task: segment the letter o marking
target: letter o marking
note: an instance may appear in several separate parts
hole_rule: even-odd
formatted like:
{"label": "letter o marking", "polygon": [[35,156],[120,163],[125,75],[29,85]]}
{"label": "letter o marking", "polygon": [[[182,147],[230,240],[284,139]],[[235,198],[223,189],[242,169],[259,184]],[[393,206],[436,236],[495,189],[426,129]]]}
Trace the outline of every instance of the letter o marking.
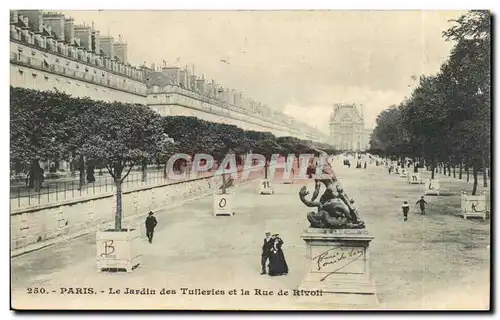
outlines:
{"label": "letter o marking", "polygon": [[225,198],[221,198],[219,202],[219,208],[224,208],[226,205],[226,200]]}

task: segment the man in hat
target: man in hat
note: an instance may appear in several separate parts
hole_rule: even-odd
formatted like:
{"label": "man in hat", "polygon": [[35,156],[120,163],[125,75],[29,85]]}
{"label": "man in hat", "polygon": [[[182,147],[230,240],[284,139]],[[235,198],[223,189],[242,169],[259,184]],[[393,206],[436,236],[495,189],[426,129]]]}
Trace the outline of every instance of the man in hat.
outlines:
{"label": "man in hat", "polygon": [[269,258],[269,255],[274,243],[273,239],[271,238],[271,234],[270,232],[266,232],[264,242],[262,247],[261,262],[261,275],[267,274],[266,273],[266,263]]}
{"label": "man in hat", "polygon": [[151,210],[148,214],[148,216],[146,219],[145,223],[146,231],[146,235],[148,239],[149,242],[152,243],[153,236],[154,230],[157,224],[157,220],[156,219],[153,215],[153,213]]}

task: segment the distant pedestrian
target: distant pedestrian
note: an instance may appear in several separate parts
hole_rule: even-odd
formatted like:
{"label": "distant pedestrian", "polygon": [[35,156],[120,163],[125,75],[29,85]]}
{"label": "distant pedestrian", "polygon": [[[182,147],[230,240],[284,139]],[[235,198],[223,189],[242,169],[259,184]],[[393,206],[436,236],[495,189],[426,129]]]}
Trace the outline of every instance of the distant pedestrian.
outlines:
{"label": "distant pedestrian", "polygon": [[407,221],[408,217],[409,207],[409,205],[407,201],[404,201],[403,205],[402,206],[403,215],[404,217],[404,221]]}
{"label": "distant pedestrian", "polygon": [[153,236],[154,230],[157,224],[157,220],[156,219],[153,215],[153,213],[151,210],[148,214],[148,218],[147,216],[145,223],[146,229],[146,235],[148,239],[149,242],[152,243]]}
{"label": "distant pedestrian", "polygon": [[367,167],[367,162],[364,162],[364,169],[368,168]]}
{"label": "distant pedestrian", "polygon": [[426,214],[425,213],[425,211],[426,207],[425,207],[427,203],[424,199],[424,195],[423,197],[422,195],[420,200],[416,202],[416,206],[418,203],[420,206],[420,210],[422,215]]}

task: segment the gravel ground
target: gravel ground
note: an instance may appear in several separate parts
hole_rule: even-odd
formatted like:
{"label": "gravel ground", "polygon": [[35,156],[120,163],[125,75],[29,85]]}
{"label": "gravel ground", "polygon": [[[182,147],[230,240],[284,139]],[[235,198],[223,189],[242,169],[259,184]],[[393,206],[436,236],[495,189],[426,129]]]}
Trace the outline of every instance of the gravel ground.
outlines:
{"label": "gravel ground", "polygon": [[[300,203],[297,194],[304,182],[289,184],[275,184],[275,194],[268,196],[257,195],[257,181],[233,189],[235,217],[212,217],[212,199],[208,197],[172,210],[158,213],[159,226],[153,244],[142,242],[143,264],[132,273],[97,273],[95,269],[95,236],[91,235],[12,259],[12,292],[13,306],[20,308],[120,308],[142,309],[146,308],[203,309],[307,309],[311,306],[299,304],[293,296],[268,297],[254,295],[254,289],[292,290],[297,287],[306,271],[305,245],[300,236],[307,224],[305,216],[309,209]],[[428,213],[424,216],[413,206],[407,222],[403,221],[401,205],[405,199],[414,205],[422,193],[422,185],[410,185],[397,175],[389,175],[384,167],[370,166],[366,169],[344,168],[336,163],[335,170],[349,196],[355,199],[359,211],[374,239],[371,244],[372,276],[376,283],[381,309],[487,309],[489,305],[490,220],[465,220],[459,216],[460,190],[470,191],[471,184],[440,175],[442,196],[426,197],[429,204]],[[286,277],[260,276],[260,247],[265,231],[280,233],[284,240],[284,252],[291,271]],[[226,295],[220,296],[181,295],[181,287],[226,290]],[[156,295],[135,295],[109,294],[110,287],[114,290],[129,288],[149,288],[158,290]],[[59,293],[62,287],[93,287],[98,293],[89,295],[63,295]],[[27,294],[27,290],[34,287],[47,289],[50,293],[43,295]],[[176,295],[159,295],[161,288],[176,290]],[[250,296],[241,296],[240,289],[249,290]],[[237,289],[238,295],[227,295],[233,289]],[[327,304],[320,308],[329,309]]]}

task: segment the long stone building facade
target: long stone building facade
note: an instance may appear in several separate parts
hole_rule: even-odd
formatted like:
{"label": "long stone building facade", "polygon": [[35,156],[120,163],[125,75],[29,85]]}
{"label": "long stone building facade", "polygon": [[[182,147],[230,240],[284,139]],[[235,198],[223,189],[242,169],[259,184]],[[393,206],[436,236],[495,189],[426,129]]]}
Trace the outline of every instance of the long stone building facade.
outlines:
{"label": "long stone building facade", "polygon": [[369,141],[372,130],[370,129],[365,129],[363,110],[363,106],[357,106],[354,104],[335,104],[331,115],[329,124],[330,130],[330,139],[329,141],[336,149],[346,151],[363,151],[369,148]]}
{"label": "long stone building facade", "polygon": [[224,88],[213,80],[207,81],[184,68],[173,66],[165,66],[161,68],[151,65],[133,66],[128,62],[127,45],[121,38],[116,41],[112,36],[102,36],[98,30],[86,25],[75,25],[74,20],[59,13],[45,12],[38,10],[12,10],[10,16],[10,86],[46,91],[56,90],[78,97],[88,97],[97,100],[144,104],[165,116],[193,116],[209,121],[236,125],[243,129],[270,132],[277,136],[293,136],[298,138],[320,142],[328,142],[328,136],[319,130],[247,97],[239,90]]}

